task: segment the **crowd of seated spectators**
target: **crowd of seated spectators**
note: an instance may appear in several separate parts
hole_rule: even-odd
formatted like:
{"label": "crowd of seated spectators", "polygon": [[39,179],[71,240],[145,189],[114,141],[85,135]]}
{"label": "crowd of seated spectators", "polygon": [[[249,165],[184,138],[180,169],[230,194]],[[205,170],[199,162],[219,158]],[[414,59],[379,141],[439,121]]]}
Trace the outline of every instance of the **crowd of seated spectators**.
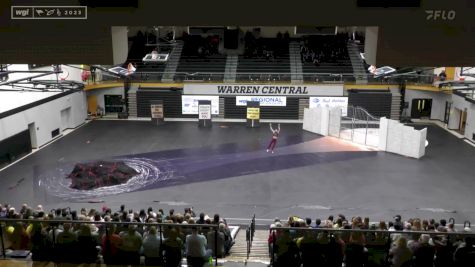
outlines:
{"label": "crowd of seated spectators", "polygon": [[[443,235],[449,232],[456,232],[453,221],[448,223],[443,219],[438,222],[434,220],[422,220],[418,218],[413,218],[403,221],[400,215],[395,216],[393,221],[387,222],[381,221],[377,224],[371,224],[369,218],[354,217],[350,220],[339,214],[336,219],[332,215],[325,220],[317,219],[313,221],[309,218],[303,219],[293,216],[284,223],[277,218],[271,227],[277,229],[271,231],[268,239],[269,247],[269,252],[273,257],[272,267],[284,266],[288,267],[323,266],[341,267],[344,262],[346,267],[355,266],[361,267],[365,266],[426,267],[473,266],[475,259],[474,235],[463,237],[456,235]],[[346,232],[304,231],[284,229],[278,229],[282,227],[313,228],[341,230],[342,229],[381,230],[388,233],[362,232]],[[460,233],[471,233],[470,227],[465,227]],[[415,233],[411,234],[411,231],[431,232],[427,234]],[[403,231],[408,233],[398,233],[390,234],[394,231]]]}
{"label": "crowd of seated spectators", "polygon": [[301,57],[301,61],[305,63],[312,63],[318,66],[321,63],[335,63],[339,60],[348,60],[349,58],[346,45],[348,41],[348,36],[345,34],[338,34],[335,36],[311,36],[304,39],[301,45],[301,49],[300,53]]}
{"label": "crowd of seated spectators", "polygon": [[268,61],[272,61],[276,58],[281,57],[288,54],[288,46],[290,38],[288,32],[283,34],[278,32],[275,39],[273,37],[272,39],[262,38],[248,31],[245,33],[244,40],[245,44],[244,55],[245,58],[264,58]]}
{"label": "crowd of seated spectators", "polygon": [[[203,213],[196,215],[192,208],[185,208],[183,215],[171,209],[167,214],[163,209],[155,210],[151,207],[139,211],[127,210],[123,204],[118,211],[114,211],[104,206],[101,210],[83,208],[78,212],[69,208],[44,211],[42,205],[32,208],[24,204],[19,211],[9,205],[0,205],[0,218],[17,219],[36,219],[44,221],[40,223],[34,222],[6,222],[3,228],[3,242],[5,249],[14,251],[25,250],[31,251],[33,260],[38,261],[70,262],[75,263],[96,263],[102,260],[105,264],[140,265],[142,255],[146,266],[160,265],[177,267],[181,265],[182,258],[186,257],[189,266],[202,266],[216,251],[218,257],[225,257],[234,243],[230,230],[225,219],[216,213],[212,218]],[[163,223],[188,225],[187,227],[162,226],[160,232],[158,226],[147,226],[128,224],[121,224],[122,222],[137,223]],[[90,223],[48,223],[49,220],[85,221],[90,222],[116,222],[109,225]],[[217,248],[215,248],[215,230],[205,227],[193,227],[193,224],[206,224],[219,226]]]}
{"label": "crowd of seated spectators", "polygon": [[184,42],[183,51],[183,55],[190,56],[195,56],[203,58],[219,54],[219,45],[220,39],[218,35],[203,37],[200,35],[189,35],[188,33],[184,32],[181,38]]}

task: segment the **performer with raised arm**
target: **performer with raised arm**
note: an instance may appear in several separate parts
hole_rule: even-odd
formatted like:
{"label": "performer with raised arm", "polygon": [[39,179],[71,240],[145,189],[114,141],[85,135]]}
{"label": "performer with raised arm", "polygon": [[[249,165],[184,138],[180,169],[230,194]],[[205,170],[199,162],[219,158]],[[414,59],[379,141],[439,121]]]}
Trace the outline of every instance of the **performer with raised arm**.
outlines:
{"label": "performer with raised arm", "polygon": [[267,148],[267,151],[268,153],[270,149],[272,153],[274,153],[274,149],[279,135],[280,133],[280,124],[278,124],[278,128],[273,130],[271,122],[269,125],[272,133],[272,139],[269,144]]}

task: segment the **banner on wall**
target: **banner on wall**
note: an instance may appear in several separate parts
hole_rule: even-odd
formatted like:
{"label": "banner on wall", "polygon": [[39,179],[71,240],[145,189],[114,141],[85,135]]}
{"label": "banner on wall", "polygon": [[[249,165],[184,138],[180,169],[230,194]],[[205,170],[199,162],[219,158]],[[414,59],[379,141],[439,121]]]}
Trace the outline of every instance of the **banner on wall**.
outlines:
{"label": "banner on wall", "polygon": [[203,100],[207,100],[211,101],[211,112],[214,116],[219,114],[219,97],[217,96],[195,95],[183,95],[182,98],[182,114],[198,114],[198,101]]}
{"label": "banner on wall", "polygon": [[341,107],[342,109],[342,116],[346,116],[347,114],[348,101],[348,97],[310,97],[309,100],[309,108],[324,107],[332,108],[337,107]]}
{"label": "banner on wall", "polygon": [[343,96],[344,89],[342,84],[307,85],[283,84],[276,85],[274,84],[198,84],[184,83],[184,95],[204,95],[227,96],[240,95],[269,96]]}
{"label": "banner on wall", "polygon": [[256,101],[260,103],[260,106],[286,106],[286,97],[278,96],[271,97],[261,96],[236,96],[236,106],[247,106],[247,102],[250,101]]}

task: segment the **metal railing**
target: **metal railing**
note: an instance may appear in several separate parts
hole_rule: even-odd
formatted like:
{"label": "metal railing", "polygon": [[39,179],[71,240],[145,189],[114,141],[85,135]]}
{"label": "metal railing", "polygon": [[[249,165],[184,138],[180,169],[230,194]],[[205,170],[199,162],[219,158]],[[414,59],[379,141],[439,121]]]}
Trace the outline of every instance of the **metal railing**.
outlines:
{"label": "metal railing", "polygon": [[331,114],[337,112],[340,114],[340,110],[330,110],[331,113],[329,123],[330,135],[346,140],[361,144],[375,147],[378,146],[379,140],[379,129],[380,119],[372,115],[362,107],[349,106],[346,110],[346,115],[342,115],[340,118],[336,118]]}
{"label": "metal railing", "polygon": [[[324,254],[328,252],[331,258],[336,256],[333,252],[341,256],[338,264],[330,266],[341,266],[344,261],[348,267],[348,262],[353,261],[355,258],[350,258],[349,253],[354,253],[353,246],[359,246],[361,252],[366,262],[371,255],[373,260],[378,257],[369,254],[383,254],[378,265],[374,262],[375,266],[388,266],[390,257],[390,250],[395,239],[395,235],[400,236],[411,236],[413,240],[423,235],[429,235],[430,238],[445,238],[450,241],[444,246],[451,246],[455,241],[459,241],[466,237],[475,238],[475,233],[446,232],[424,231],[399,231],[377,230],[347,229],[318,228],[278,227],[270,227],[269,232],[272,237],[272,246],[270,249],[271,266],[291,266],[286,260],[295,260],[301,262],[306,266],[305,262],[310,259],[315,260],[314,255],[318,260],[318,253]],[[311,247],[312,257],[306,258],[310,255],[303,255],[310,252],[304,246],[308,244],[316,244],[320,245],[318,249]],[[359,237],[363,236],[366,241],[363,245],[356,242],[351,242],[351,236]],[[307,240],[300,240],[300,248],[292,244],[296,238],[303,238]],[[339,254],[340,244],[344,244],[346,253]],[[284,265],[275,263],[282,260]],[[287,252],[296,255],[285,255]],[[284,242],[283,247],[278,244]],[[329,249],[336,249],[336,251],[329,251]],[[325,259],[324,255],[320,260]],[[367,266],[365,265],[354,265],[357,266]],[[336,244],[339,245],[331,247]]]}
{"label": "metal railing", "polygon": [[[252,82],[279,83],[290,82],[292,76],[299,76],[303,77],[303,81],[307,83],[336,83],[355,82],[360,75],[356,75],[352,73],[313,73],[271,72],[236,72],[236,82]],[[162,77],[173,77],[174,82],[222,82],[225,77],[225,72],[208,72],[204,71],[196,72],[188,72],[140,71],[140,70],[129,76],[131,82],[161,82]],[[403,81],[409,84],[432,84],[434,76],[430,75],[404,75],[374,78],[373,74],[367,74],[368,84],[397,84]],[[116,81],[119,79],[109,74],[103,74],[102,81]]]}
{"label": "metal railing", "polygon": [[246,229],[246,237],[247,251],[246,249],[247,255],[247,259],[249,259],[250,251],[251,253],[252,243],[254,238],[255,228],[255,214],[254,214],[251,220],[251,222]]}
{"label": "metal railing", "polygon": [[[43,219],[45,220],[35,219],[10,219],[0,218],[0,242],[3,259],[7,258],[5,243],[6,238],[5,227],[10,226],[14,226],[17,224],[26,224],[21,227],[32,225],[40,225],[47,228],[51,234],[52,247],[53,249],[58,246],[56,232],[59,226],[64,226],[64,224],[68,224],[72,226],[77,225],[94,225],[97,227],[103,227],[102,231],[105,236],[108,237],[112,227],[122,227],[131,225],[145,229],[153,226],[157,228],[157,233],[160,238],[160,244],[158,254],[160,258],[163,258],[163,238],[166,232],[172,229],[196,229],[202,231],[206,229],[214,230],[214,247],[213,256],[216,267],[218,264],[218,225],[210,224],[185,224],[163,223],[149,223],[127,222],[111,222],[89,221],[57,220]],[[106,251],[101,251],[102,256],[109,255],[111,247],[111,242],[110,238],[107,238]],[[53,258],[48,260],[54,261],[57,259]],[[103,236],[99,236],[100,241]],[[185,244],[185,240],[183,240],[183,244]],[[96,245],[100,245],[99,241]],[[77,253],[77,251],[73,251],[73,253]],[[48,238],[46,235],[44,238]]]}

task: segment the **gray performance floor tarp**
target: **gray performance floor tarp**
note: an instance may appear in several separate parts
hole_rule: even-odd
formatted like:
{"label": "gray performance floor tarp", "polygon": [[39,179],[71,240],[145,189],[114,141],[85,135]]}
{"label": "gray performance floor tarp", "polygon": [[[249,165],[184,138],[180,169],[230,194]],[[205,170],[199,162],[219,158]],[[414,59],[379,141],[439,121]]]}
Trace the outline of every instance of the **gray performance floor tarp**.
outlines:
{"label": "gray performance floor tarp", "polygon": [[[193,206],[196,212],[219,213],[233,221],[246,223],[254,213],[258,219],[257,223],[269,223],[275,217],[285,218],[290,215],[323,219],[329,215],[342,213],[348,217],[357,216],[370,217],[371,221],[389,220],[397,213],[404,217],[435,218],[455,218],[456,223],[475,219],[474,197],[475,187],[475,148],[435,126],[427,126],[429,144],[425,158],[418,160],[383,152],[368,151],[339,140],[302,131],[301,124],[282,124],[282,131],[274,155],[265,151],[271,135],[267,124],[263,124],[261,128],[251,129],[240,123],[215,123],[211,129],[198,128],[195,122],[169,122],[158,127],[149,122],[133,121],[93,121],[51,144],[23,160],[0,172],[0,202],[13,204],[18,208],[23,202],[35,206],[42,203],[47,209],[63,207],[79,208],[84,207],[100,209],[104,205],[116,209],[122,204],[135,209],[153,207],[182,211],[184,207]],[[85,198],[60,198],[44,187],[49,170],[61,169],[66,172],[77,162],[114,158],[147,158],[165,161],[172,178],[136,190],[132,192]],[[56,173],[48,177],[54,181]]]}

